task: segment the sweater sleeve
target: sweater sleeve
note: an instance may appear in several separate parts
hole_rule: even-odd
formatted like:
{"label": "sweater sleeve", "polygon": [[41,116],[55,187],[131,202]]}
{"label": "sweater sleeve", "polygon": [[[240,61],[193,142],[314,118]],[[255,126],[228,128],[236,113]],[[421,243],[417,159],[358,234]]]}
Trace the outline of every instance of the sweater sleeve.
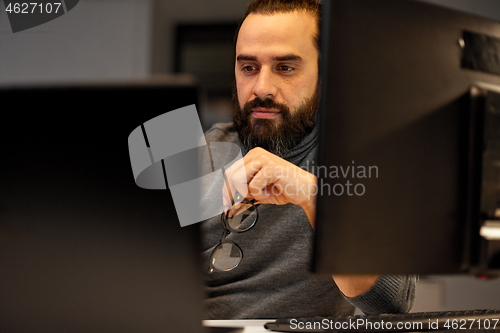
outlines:
{"label": "sweater sleeve", "polygon": [[414,303],[416,282],[418,281],[418,276],[412,275],[382,275],[368,291],[356,297],[350,297],[344,296],[348,302],[357,307],[366,314],[399,313],[406,313],[410,311]]}

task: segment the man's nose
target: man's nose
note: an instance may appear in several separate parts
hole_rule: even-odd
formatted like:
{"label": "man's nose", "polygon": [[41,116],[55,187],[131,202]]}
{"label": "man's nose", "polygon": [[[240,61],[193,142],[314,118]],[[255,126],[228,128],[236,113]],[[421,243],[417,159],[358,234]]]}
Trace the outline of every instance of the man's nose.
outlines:
{"label": "man's nose", "polygon": [[272,71],[268,68],[263,67],[260,71],[254,86],[253,92],[255,96],[264,99],[267,97],[275,98],[278,92],[278,88],[273,75]]}

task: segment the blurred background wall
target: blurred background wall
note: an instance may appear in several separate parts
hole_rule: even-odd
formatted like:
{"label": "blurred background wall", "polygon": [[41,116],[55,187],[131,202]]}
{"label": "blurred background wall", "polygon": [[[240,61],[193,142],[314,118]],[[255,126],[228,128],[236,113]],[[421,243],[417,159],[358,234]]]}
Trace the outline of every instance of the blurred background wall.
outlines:
{"label": "blurred background wall", "polygon": [[[205,129],[215,122],[231,120],[231,91],[233,63],[232,52],[232,30],[242,15],[248,0],[86,0],[82,0],[73,10],[57,19],[37,27],[13,34],[9,25],[3,2],[0,3],[0,85],[31,84],[62,82],[85,82],[146,79],[152,75],[156,75],[187,71],[198,75],[203,94],[199,109]],[[415,311],[445,310],[473,308],[500,308],[500,280],[482,281],[469,276],[457,277],[439,277],[422,277],[418,290]],[[500,21],[500,0],[424,0],[430,2],[495,19]]]}
{"label": "blurred background wall", "polygon": [[54,20],[34,28],[13,34],[2,2],[0,12],[0,84],[64,81],[88,81],[145,77],[150,73],[151,2],[147,0],[83,0],[70,12]]}

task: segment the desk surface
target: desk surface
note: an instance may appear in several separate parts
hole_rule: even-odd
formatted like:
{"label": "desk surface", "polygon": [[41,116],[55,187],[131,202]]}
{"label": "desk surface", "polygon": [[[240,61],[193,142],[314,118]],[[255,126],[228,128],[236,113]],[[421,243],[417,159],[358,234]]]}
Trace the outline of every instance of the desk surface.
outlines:
{"label": "desk surface", "polygon": [[271,332],[264,328],[264,324],[275,320],[271,319],[260,319],[256,320],[252,319],[253,320],[204,320],[203,323],[204,326],[213,327],[244,327],[243,333],[267,333]]}

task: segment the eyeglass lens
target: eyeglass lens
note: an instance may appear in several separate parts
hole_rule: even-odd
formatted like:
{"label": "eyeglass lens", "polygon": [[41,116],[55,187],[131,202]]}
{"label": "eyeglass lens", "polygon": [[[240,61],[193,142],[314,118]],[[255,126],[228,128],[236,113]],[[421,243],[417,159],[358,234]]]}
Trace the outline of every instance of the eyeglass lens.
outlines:
{"label": "eyeglass lens", "polygon": [[233,269],[238,266],[240,262],[243,255],[241,249],[235,244],[231,242],[227,241],[218,245],[214,250],[212,254],[212,267],[220,271],[228,271]]}
{"label": "eyeglass lens", "polygon": [[234,232],[243,232],[248,230],[254,226],[257,220],[256,206],[252,203],[244,201],[244,202],[237,203],[230,209],[225,217],[226,222],[229,229]]}

